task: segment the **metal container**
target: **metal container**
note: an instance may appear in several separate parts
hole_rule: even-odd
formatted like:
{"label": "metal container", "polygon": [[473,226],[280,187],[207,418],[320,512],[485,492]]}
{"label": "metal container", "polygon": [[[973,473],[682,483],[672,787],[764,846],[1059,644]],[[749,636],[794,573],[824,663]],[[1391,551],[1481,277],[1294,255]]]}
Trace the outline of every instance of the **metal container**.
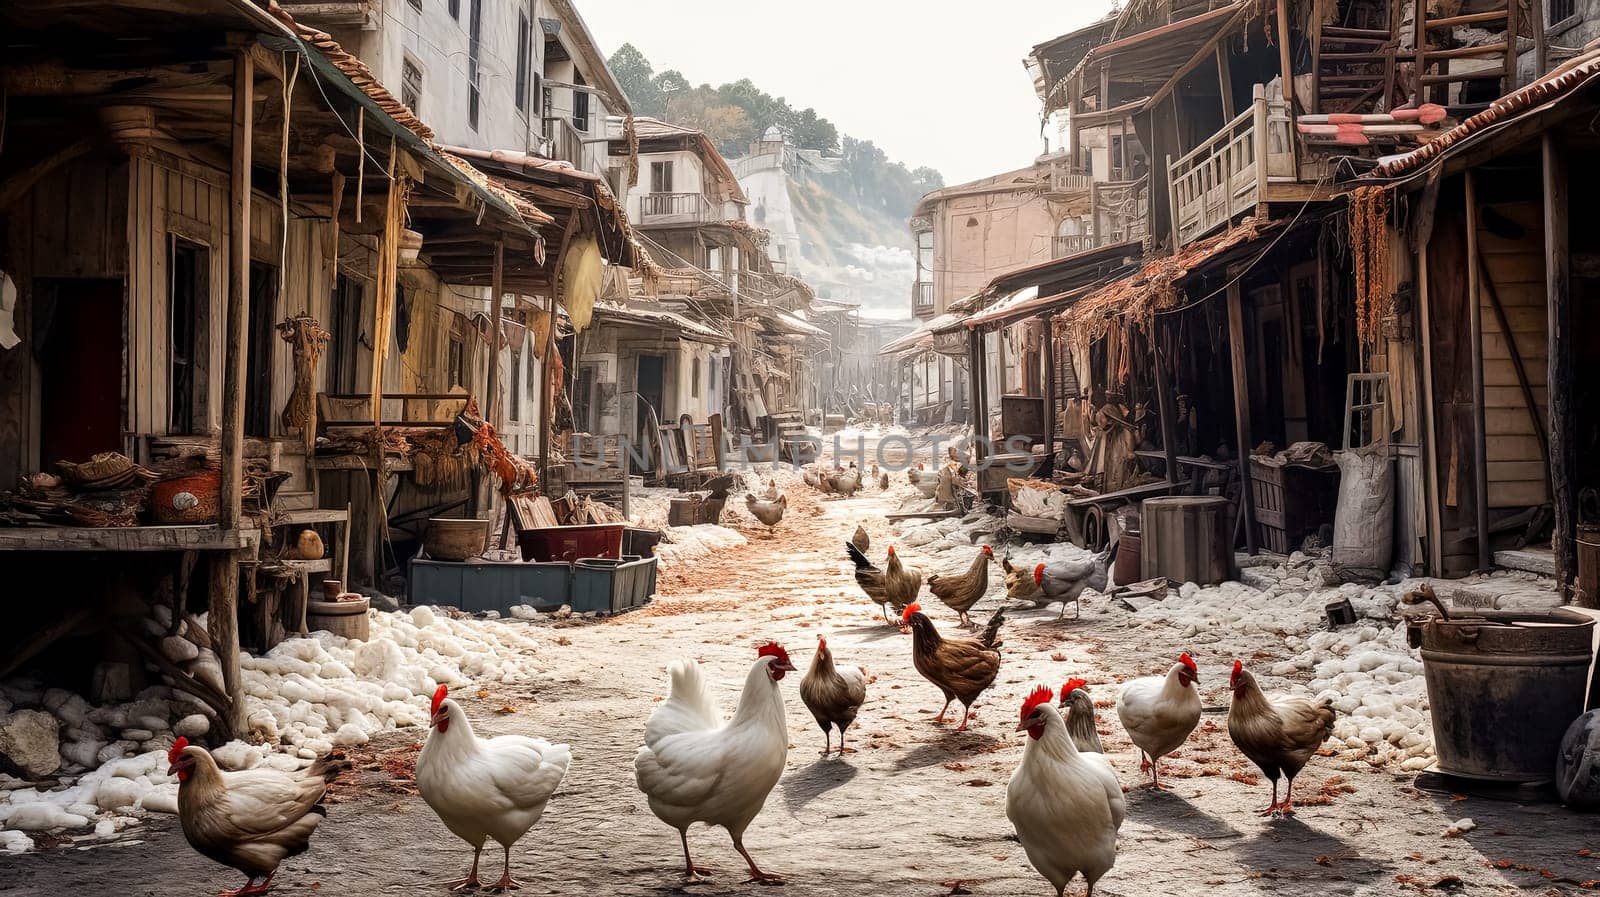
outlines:
{"label": "metal container", "polygon": [[1190,581],[1203,586],[1220,583],[1233,577],[1232,524],[1228,498],[1208,496],[1167,496],[1144,500],[1141,513],[1141,570],[1143,580],[1164,577],[1175,585]]}
{"label": "metal container", "polygon": [[1113,583],[1120,585],[1129,585],[1142,580],[1142,545],[1141,524],[1139,510],[1131,506],[1119,511],[1117,517],[1120,528],[1118,539],[1118,549],[1114,564]]}
{"label": "metal container", "polygon": [[625,523],[549,527],[521,531],[518,538],[524,560],[544,562],[556,561],[571,562],[586,558],[621,558]]}
{"label": "metal container", "polygon": [[428,557],[435,560],[460,561],[479,555],[486,549],[490,521],[467,518],[430,518],[423,545]]}
{"label": "metal container", "polygon": [[1577,593],[1573,601],[1582,606],[1596,606],[1595,597],[1600,590],[1600,525],[1587,524],[1578,526],[1576,539],[1577,561]]}
{"label": "metal container", "polygon": [[570,601],[572,566],[566,562],[543,563],[462,563],[414,559],[409,563],[408,602],[414,605],[439,605],[456,607],[473,614],[491,610],[507,616],[514,606],[527,605],[542,610],[554,610]]}
{"label": "metal container", "polygon": [[628,557],[620,560],[610,559],[585,559],[573,564],[572,596],[570,604],[574,613],[597,612],[603,614],[615,614],[646,605],[654,591],[657,559],[653,557],[647,558]]}
{"label": "metal container", "polygon": [[1478,611],[1448,618],[1429,617],[1409,623],[1408,636],[1413,646],[1421,648],[1439,771],[1457,777],[1508,782],[1546,782],[1554,779],[1557,755],[1564,732],[1583,711],[1593,652],[1594,621],[1580,613],[1559,609],[1550,612]]}
{"label": "metal container", "polygon": [[219,515],[220,473],[214,470],[163,481],[151,488],[150,509],[153,521],[160,525],[189,525],[215,523]]}

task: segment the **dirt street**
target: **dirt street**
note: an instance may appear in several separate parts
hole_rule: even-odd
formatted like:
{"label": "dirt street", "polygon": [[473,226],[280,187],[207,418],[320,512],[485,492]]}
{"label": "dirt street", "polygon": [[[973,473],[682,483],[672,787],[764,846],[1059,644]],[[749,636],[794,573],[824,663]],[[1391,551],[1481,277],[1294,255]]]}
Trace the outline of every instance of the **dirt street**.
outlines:
{"label": "dirt street", "polygon": [[[862,663],[875,678],[852,739],[859,752],[842,759],[819,759],[823,738],[797,696],[798,675],[784,681],[791,747],[787,772],[745,841],[763,867],[787,876],[789,895],[1046,895],[1052,890],[1029,866],[1004,815],[1005,782],[1021,756],[1023,736],[1012,732],[1017,707],[1031,685],[1085,675],[1101,707],[1100,726],[1129,797],[1117,866],[1100,882],[1102,895],[1249,894],[1571,893],[1600,880],[1600,824],[1560,809],[1424,793],[1411,788],[1411,776],[1328,758],[1315,758],[1301,779],[1296,820],[1262,820],[1249,811],[1268,802],[1267,785],[1229,742],[1221,713],[1208,713],[1195,737],[1166,768],[1174,790],[1164,794],[1144,787],[1135,753],[1114,718],[1115,680],[1162,671],[1185,646],[1126,629],[1123,611],[1091,596],[1079,621],[1056,622],[1056,609],[1017,611],[1005,628],[1005,666],[966,734],[928,722],[941,697],[910,665],[910,644],[858,593],[839,545],[863,521],[879,554],[891,538],[883,513],[891,507],[874,489],[858,499],[826,501],[796,486],[789,515],[772,537],[749,528],[750,545],[663,575],[661,598],[646,610],[609,621],[535,625],[549,677],[536,688],[461,695],[480,732],[524,732],[570,743],[576,760],[544,819],[513,853],[513,868],[530,893],[567,896],[756,893],[723,831],[696,829],[690,836],[699,861],[719,871],[711,882],[683,887],[677,834],[652,816],[633,782],[632,762],[648,714],[666,688],[665,667],[674,658],[692,656],[703,662],[728,713],[760,640],[780,639],[803,670],[819,634],[826,634],[840,663]],[[309,854],[289,861],[278,877],[277,894],[377,895],[443,893],[442,882],[462,875],[472,852],[446,831],[403,780],[422,732],[390,732],[362,752],[359,782],[342,788]],[[47,850],[0,860],[0,895],[174,895],[207,893],[242,883],[186,847],[174,817],[157,816],[122,841],[86,850]],[[1228,658],[1201,656],[1201,687],[1208,706],[1225,704]],[[1453,821],[1469,817],[1478,825],[1460,838],[1442,836]],[[953,614],[938,606],[932,614],[942,628],[954,627]],[[485,853],[486,869],[498,866],[499,854]],[[992,611],[992,597],[973,616]]]}

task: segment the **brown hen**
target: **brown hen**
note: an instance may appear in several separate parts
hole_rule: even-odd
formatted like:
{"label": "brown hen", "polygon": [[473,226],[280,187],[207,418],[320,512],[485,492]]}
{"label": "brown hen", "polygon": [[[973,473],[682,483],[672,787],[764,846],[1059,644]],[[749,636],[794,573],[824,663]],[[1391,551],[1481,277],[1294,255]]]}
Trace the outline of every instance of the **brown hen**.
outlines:
{"label": "brown hen", "polygon": [[984,545],[979,550],[968,570],[958,575],[931,574],[927,579],[928,590],[958,614],[962,625],[970,627],[969,610],[985,596],[988,586],[988,567],[994,553],[990,546]]}
{"label": "brown hen", "polygon": [[[1253,761],[1273,783],[1272,803],[1259,814],[1293,815],[1292,788],[1293,780],[1332,733],[1336,716],[1330,699],[1314,700],[1298,697],[1268,699],[1251,674],[1236,659],[1230,682],[1233,697],[1229,708],[1228,725],[1230,737],[1243,753]],[[1284,800],[1279,802],[1277,792],[1279,776],[1288,777]]]}
{"label": "brown hen", "polygon": [[959,699],[965,709],[957,731],[965,731],[972,706],[981,694],[995,683],[1001,660],[998,632],[1004,620],[1004,609],[998,610],[990,619],[983,633],[977,638],[944,638],[916,603],[905,608],[901,626],[909,628],[913,641],[913,663],[918,672],[941,689],[945,697],[945,704],[933,721],[942,722],[951,699]]}

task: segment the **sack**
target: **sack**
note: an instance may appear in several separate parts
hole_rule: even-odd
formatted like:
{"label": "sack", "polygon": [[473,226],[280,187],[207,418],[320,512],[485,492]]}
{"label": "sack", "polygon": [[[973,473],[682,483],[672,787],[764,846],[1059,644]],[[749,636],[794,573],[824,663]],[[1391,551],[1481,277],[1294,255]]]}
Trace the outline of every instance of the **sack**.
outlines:
{"label": "sack", "polygon": [[1393,556],[1394,504],[1393,463],[1384,446],[1374,450],[1348,450],[1335,453],[1335,461],[1342,472],[1335,520],[1331,558],[1335,571],[1344,577],[1380,580],[1388,575]]}

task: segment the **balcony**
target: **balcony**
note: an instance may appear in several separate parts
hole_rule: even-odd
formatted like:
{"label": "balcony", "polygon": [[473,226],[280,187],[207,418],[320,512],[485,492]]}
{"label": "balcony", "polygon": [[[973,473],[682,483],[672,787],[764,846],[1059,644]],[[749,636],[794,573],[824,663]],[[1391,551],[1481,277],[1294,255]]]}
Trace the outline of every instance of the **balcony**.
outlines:
{"label": "balcony", "polygon": [[1097,236],[1093,246],[1102,246],[1137,240],[1148,243],[1150,235],[1149,218],[1149,177],[1132,180],[1095,183],[1091,195],[1091,205],[1094,223],[1093,231]]}
{"label": "balcony", "polygon": [[919,282],[913,284],[912,310],[915,317],[930,317],[935,313],[936,305],[934,294],[934,286],[932,282]]}
{"label": "balcony", "polygon": [[569,118],[562,116],[547,116],[542,118],[543,126],[543,141],[542,154],[549,158],[568,162],[579,168],[584,168],[584,134],[576,129]]}
{"label": "balcony", "polygon": [[1076,234],[1072,235],[1057,235],[1052,238],[1052,259],[1060,259],[1096,248],[1093,235],[1087,234]]}
{"label": "balcony", "polygon": [[1047,192],[1053,195],[1087,194],[1092,188],[1094,182],[1091,174],[1075,167],[1065,160],[1057,160],[1049,164]]}
{"label": "balcony", "polygon": [[1266,201],[1269,182],[1295,181],[1293,144],[1289,118],[1281,103],[1269,103],[1258,85],[1252,105],[1200,146],[1169,164],[1169,187],[1179,246],[1187,244],[1225,226],[1237,218],[1254,213],[1259,204]]}
{"label": "balcony", "polygon": [[663,193],[647,193],[640,197],[640,219],[638,223],[642,226],[657,226],[707,223],[713,220],[712,207],[704,195],[699,193]]}

